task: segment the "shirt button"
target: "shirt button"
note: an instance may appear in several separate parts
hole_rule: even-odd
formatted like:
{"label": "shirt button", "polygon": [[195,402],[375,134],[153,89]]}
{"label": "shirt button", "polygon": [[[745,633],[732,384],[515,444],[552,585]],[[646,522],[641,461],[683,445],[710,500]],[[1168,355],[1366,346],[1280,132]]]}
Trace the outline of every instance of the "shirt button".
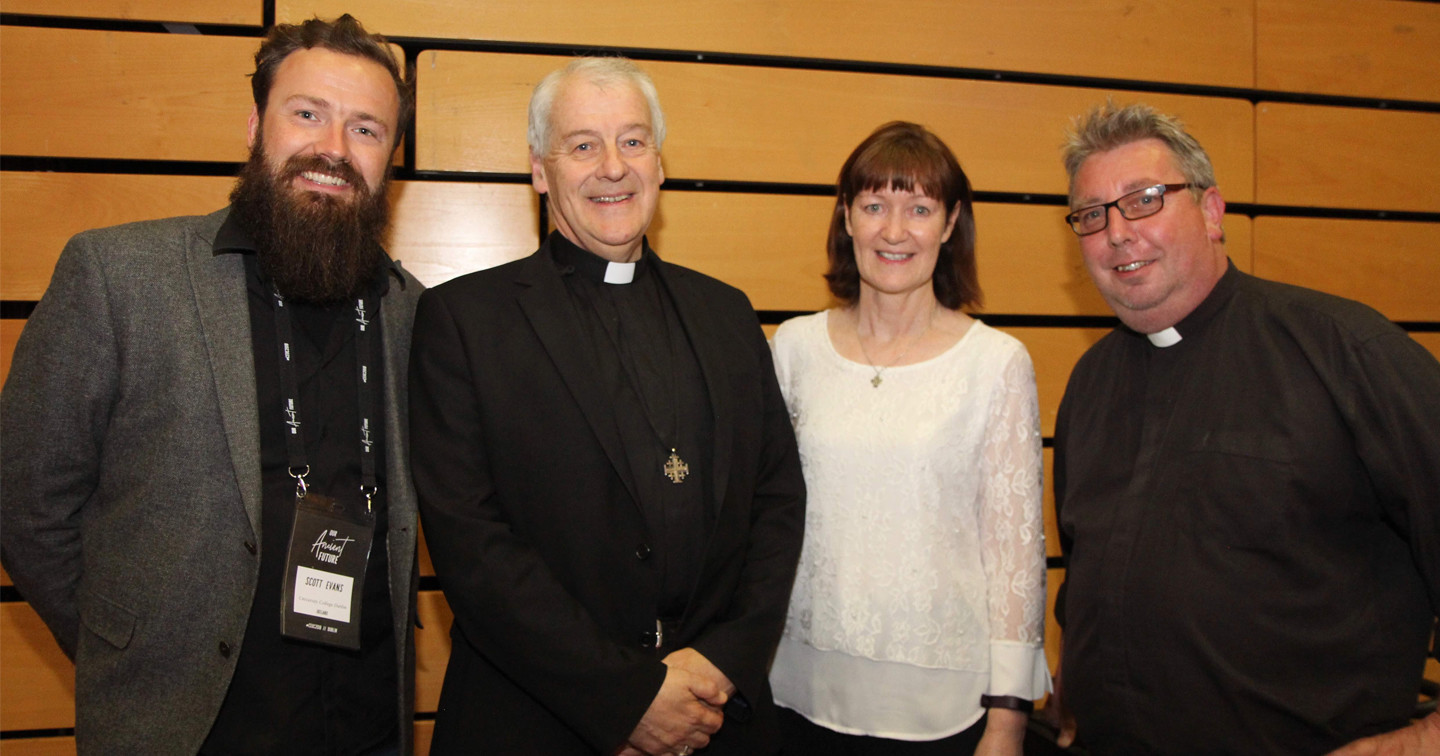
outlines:
{"label": "shirt button", "polygon": [[645,561],[649,559],[652,553],[652,549],[647,544],[641,543],[635,550],[635,555],[638,560]]}
{"label": "shirt button", "polygon": [[641,648],[654,648],[656,645],[656,633],[653,631],[644,631],[639,634],[639,640]]}
{"label": "shirt button", "polygon": [[255,555],[257,551],[255,544],[248,540],[244,542],[244,546],[250,554]]}
{"label": "shirt button", "polygon": [[220,641],[218,645],[218,650],[222,657],[228,658],[231,653],[231,647],[226,641]]}

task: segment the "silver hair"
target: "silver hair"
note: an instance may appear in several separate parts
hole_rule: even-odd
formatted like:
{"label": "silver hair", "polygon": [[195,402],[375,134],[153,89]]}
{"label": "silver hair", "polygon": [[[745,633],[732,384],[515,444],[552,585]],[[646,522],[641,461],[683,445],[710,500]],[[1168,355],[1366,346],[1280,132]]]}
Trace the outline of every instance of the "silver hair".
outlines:
{"label": "silver hair", "polygon": [[528,114],[527,143],[532,154],[542,155],[549,146],[550,117],[555,97],[561,83],[573,75],[602,87],[626,83],[635,87],[644,97],[650,109],[652,131],[656,149],[662,148],[666,134],[665,121],[655,86],[650,77],[631,60],[621,57],[578,57],[562,68],[548,74],[535,88],[530,101]]}
{"label": "silver hair", "polygon": [[1150,106],[1138,103],[1121,107],[1108,98],[1105,103],[1094,108],[1084,116],[1074,119],[1063,145],[1063,160],[1069,179],[1069,192],[1073,201],[1076,177],[1083,163],[1091,156],[1146,139],[1158,139],[1166,145],[1175,157],[1178,168],[1188,182],[1194,185],[1190,190],[1198,201],[1206,189],[1216,186],[1214,170],[1208,155],[1195,138],[1188,134],[1178,118],[1160,113]]}

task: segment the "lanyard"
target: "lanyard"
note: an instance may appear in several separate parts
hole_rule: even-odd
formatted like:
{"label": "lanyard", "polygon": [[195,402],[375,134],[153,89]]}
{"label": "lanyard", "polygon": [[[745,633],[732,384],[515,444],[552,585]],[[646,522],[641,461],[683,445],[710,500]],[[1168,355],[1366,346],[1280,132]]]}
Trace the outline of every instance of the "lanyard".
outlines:
{"label": "lanyard", "polygon": [[[290,475],[297,480],[296,498],[304,498],[307,492],[306,476],[310,473],[298,403],[299,393],[297,371],[294,361],[293,321],[289,305],[282,295],[272,289],[279,357],[283,413],[289,432],[286,436]],[[378,490],[375,455],[372,443],[372,425],[375,412],[375,393],[370,379],[378,374],[371,368],[376,337],[370,317],[375,311],[363,296],[355,300],[358,406],[362,482],[360,491],[365,498],[367,511],[373,511],[373,496]]]}

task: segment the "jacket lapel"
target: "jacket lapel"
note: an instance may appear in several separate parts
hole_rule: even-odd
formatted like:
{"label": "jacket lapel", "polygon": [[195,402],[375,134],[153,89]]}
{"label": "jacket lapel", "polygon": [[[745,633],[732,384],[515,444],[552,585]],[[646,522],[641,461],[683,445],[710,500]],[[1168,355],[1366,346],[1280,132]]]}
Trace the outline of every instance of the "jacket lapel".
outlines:
{"label": "jacket lapel", "polygon": [[578,322],[569,293],[554,267],[547,242],[521,266],[515,282],[520,286],[517,301],[546,352],[560,374],[634,502],[639,506],[640,498],[626,457],[611,403],[594,377],[594,369],[586,357],[586,348],[578,330]]}
{"label": "jacket lapel", "polygon": [[253,354],[243,259],[239,254],[214,255],[213,249],[214,238],[229,209],[210,215],[187,242],[187,264],[204,340],[207,347],[224,429],[243,504],[254,534],[260,535],[261,491],[259,433]]}
{"label": "jacket lapel", "polygon": [[[412,486],[408,464],[408,358],[412,333],[414,305],[419,292],[407,291],[408,287],[420,288],[419,282],[408,278],[390,277],[389,287],[380,304],[382,345],[384,404],[382,411],[385,424],[387,476],[389,488],[387,498],[389,526],[393,532],[415,528],[416,509],[408,503],[396,504],[397,498],[408,497]],[[402,562],[409,559],[404,555],[399,555]]]}

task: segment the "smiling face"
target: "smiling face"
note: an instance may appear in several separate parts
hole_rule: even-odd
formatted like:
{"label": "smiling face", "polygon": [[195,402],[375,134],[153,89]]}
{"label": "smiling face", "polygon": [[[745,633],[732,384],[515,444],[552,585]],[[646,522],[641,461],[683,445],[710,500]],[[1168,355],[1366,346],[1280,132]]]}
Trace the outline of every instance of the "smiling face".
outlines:
{"label": "smiling face", "polygon": [[560,83],[550,113],[548,148],[544,155],[531,154],[532,182],[537,191],[546,195],[550,216],[558,231],[579,247],[612,261],[625,262],[639,259],[643,237],[655,214],[663,175],[660,153],[653,134],[649,105],[639,90],[628,82],[602,87],[585,78],[573,77]]}
{"label": "smiling face", "polygon": [[942,244],[950,238],[959,210],[947,213],[941,202],[918,191],[899,190],[887,187],[882,189],[860,191],[845,212],[845,227],[852,239],[862,292],[903,295],[918,291],[933,292],[932,280]]}
{"label": "smiling face", "polygon": [[[1142,333],[1154,333],[1174,325],[1195,309],[1207,296],[1226,269],[1222,227],[1224,203],[1217,188],[1207,188],[1198,202],[1187,189],[1165,193],[1163,209],[1157,214],[1134,221],[1124,219],[1116,208],[1110,208],[1107,228],[1079,239],[1086,266],[1099,292],[1126,325]],[[1186,182],[1169,148],[1158,139],[1145,139],[1088,157],[1076,172],[1071,199],[1071,209],[1098,205],[1153,184]]]}
{"label": "smiling face", "polygon": [[356,183],[363,181],[373,194],[379,192],[384,183],[398,127],[399,95],[390,73],[376,61],[319,47],[299,50],[289,55],[277,68],[263,115],[255,108],[249,120],[249,141],[252,146],[261,135],[268,166],[295,191],[330,195],[353,203]]}

